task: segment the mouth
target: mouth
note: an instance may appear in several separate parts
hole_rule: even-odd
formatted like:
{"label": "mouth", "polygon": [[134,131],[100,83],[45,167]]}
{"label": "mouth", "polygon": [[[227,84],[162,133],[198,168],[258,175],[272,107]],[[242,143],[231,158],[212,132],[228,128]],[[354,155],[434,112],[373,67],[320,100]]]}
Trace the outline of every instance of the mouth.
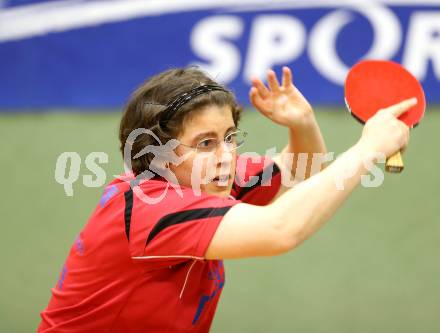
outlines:
{"label": "mouth", "polygon": [[215,183],[216,183],[217,186],[228,186],[231,179],[232,178],[231,175],[227,174],[228,175],[221,175],[214,178],[213,178],[212,182]]}

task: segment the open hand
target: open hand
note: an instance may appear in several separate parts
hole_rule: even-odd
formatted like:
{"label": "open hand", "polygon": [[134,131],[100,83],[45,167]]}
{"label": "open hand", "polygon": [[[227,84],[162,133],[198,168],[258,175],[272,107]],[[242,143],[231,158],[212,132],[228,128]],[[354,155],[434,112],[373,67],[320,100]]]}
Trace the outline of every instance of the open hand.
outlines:
{"label": "open hand", "polygon": [[287,66],[283,67],[282,84],[280,85],[274,71],[269,69],[267,76],[268,82],[268,88],[259,78],[252,78],[252,86],[249,93],[249,96],[252,103],[261,113],[276,123],[290,128],[301,125],[309,120],[313,115],[312,107],[298,89],[292,84],[292,72]]}

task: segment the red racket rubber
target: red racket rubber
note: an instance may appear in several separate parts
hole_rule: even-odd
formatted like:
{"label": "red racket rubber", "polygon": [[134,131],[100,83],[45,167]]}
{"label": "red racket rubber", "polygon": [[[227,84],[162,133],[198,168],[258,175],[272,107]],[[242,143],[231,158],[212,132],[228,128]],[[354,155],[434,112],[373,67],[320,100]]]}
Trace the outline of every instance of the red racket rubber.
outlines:
{"label": "red racket rubber", "polygon": [[[399,64],[391,61],[377,60],[365,60],[358,63],[352,67],[347,76],[344,89],[346,106],[352,115],[363,124],[379,111],[379,110],[413,97],[417,97],[418,103],[398,118],[411,128],[415,127],[424,115],[426,104],[424,92],[422,86],[412,74]],[[402,171],[404,167],[400,152],[399,152],[387,159],[385,170],[395,173]]]}

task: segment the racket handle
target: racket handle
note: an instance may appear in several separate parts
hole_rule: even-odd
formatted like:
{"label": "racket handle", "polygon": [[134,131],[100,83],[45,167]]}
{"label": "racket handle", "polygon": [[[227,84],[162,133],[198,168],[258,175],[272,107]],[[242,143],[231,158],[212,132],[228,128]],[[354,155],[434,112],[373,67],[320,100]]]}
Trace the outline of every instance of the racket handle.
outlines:
{"label": "racket handle", "polygon": [[398,152],[391,156],[386,160],[385,170],[388,172],[393,173],[401,173],[404,168],[402,157],[400,151],[398,151]]}

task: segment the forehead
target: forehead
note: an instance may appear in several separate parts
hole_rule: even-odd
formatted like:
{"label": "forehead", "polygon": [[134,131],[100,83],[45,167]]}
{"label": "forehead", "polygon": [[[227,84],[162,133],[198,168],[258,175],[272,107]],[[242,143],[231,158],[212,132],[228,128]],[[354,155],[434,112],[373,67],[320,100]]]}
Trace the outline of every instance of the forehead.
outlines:
{"label": "forehead", "polygon": [[187,119],[184,124],[183,128],[182,137],[194,136],[201,133],[206,132],[214,132],[223,135],[225,131],[232,127],[236,126],[235,125],[232,114],[232,108],[228,105],[219,106],[217,105],[209,105],[198,110]]}

